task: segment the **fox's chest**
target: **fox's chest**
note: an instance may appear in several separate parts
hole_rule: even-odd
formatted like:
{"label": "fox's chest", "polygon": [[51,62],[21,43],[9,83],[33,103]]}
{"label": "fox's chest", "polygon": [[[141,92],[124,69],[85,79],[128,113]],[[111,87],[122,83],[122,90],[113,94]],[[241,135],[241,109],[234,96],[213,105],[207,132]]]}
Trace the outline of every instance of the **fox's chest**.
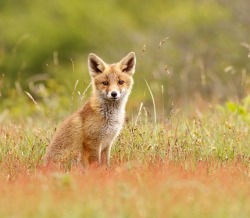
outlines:
{"label": "fox's chest", "polygon": [[115,114],[115,115],[110,117],[106,117],[106,120],[105,118],[101,128],[102,129],[101,131],[103,138],[108,137],[113,137],[120,132],[121,129],[124,121],[124,114],[122,113],[120,114]]}
{"label": "fox's chest", "polygon": [[102,114],[102,116],[94,116],[99,118],[95,119],[92,119],[88,120],[88,124],[84,130],[84,138],[88,140],[90,144],[94,144],[96,145],[102,143],[107,144],[111,142],[119,133],[123,125],[125,116],[125,112],[123,111],[115,111],[111,113]]}
{"label": "fox's chest", "polygon": [[86,104],[84,108],[80,112],[81,117],[83,117],[82,122],[82,141],[90,146],[94,149],[98,149],[98,147],[101,143],[104,147],[111,143],[120,132],[122,128],[124,122],[125,114],[125,103],[119,102],[113,102],[109,101],[104,103],[93,109],[90,103]]}

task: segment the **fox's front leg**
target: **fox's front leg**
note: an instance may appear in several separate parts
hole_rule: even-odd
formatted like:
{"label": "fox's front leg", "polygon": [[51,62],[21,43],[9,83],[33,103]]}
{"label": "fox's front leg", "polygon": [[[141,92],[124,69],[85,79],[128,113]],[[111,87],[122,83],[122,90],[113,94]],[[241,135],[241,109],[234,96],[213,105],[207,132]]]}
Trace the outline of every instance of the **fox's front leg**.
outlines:
{"label": "fox's front leg", "polygon": [[88,167],[89,167],[90,163],[90,152],[86,147],[84,144],[81,149],[81,164],[84,170]]}
{"label": "fox's front leg", "polygon": [[100,164],[106,164],[107,168],[110,168],[110,157],[111,149],[112,145],[111,144],[107,146],[101,151],[100,160]]}

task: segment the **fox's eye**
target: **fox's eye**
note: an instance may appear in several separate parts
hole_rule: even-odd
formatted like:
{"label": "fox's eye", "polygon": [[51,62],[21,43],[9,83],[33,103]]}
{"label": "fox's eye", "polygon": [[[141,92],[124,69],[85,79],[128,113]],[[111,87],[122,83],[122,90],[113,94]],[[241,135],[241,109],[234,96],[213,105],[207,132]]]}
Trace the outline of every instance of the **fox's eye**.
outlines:
{"label": "fox's eye", "polygon": [[109,85],[108,81],[105,81],[101,83],[104,85],[105,86]]}
{"label": "fox's eye", "polygon": [[119,80],[118,83],[120,85],[124,84],[124,81],[123,80]]}

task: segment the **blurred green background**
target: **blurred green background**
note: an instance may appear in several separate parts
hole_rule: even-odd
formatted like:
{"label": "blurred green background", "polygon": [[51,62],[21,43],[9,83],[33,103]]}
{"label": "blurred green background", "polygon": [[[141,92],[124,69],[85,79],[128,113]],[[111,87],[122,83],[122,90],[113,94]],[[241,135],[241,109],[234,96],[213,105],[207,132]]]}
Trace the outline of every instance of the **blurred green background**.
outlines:
{"label": "blurred green background", "polygon": [[[213,100],[224,101],[230,98],[240,98],[247,95],[250,81],[248,77],[250,62],[250,5],[248,0],[198,0],[176,1],[165,0],[145,1],[122,0],[118,1],[112,0],[103,1],[75,0],[68,1],[64,0],[43,1],[33,0],[0,0],[0,120],[12,118],[21,118],[27,115],[38,115],[42,112],[53,116],[60,117],[76,109],[86,97],[82,98],[82,94],[89,96],[90,89],[85,92],[90,80],[87,68],[87,55],[91,52],[95,53],[109,63],[118,61],[130,51],[135,51],[137,56],[137,69],[135,77],[135,86],[129,102],[128,111],[133,112],[138,110],[141,101],[150,108],[153,104],[145,82],[147,80],[154,95],[159,116],[166,116],[172,111],[172,104],[187,107],[197,102],[200,107]],[[28,96],[26,91],[32,96],[34,101]]]}

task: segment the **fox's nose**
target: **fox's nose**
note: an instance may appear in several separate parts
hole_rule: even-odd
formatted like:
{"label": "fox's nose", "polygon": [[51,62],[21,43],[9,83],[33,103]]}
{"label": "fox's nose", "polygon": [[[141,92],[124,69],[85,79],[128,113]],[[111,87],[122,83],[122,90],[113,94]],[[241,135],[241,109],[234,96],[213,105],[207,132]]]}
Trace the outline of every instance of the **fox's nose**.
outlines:
{"label": "fox's nose", "polygon": [[117,97],[117,92],[116,91],[112,91],[111,94],[111,95],[113,98]]}

